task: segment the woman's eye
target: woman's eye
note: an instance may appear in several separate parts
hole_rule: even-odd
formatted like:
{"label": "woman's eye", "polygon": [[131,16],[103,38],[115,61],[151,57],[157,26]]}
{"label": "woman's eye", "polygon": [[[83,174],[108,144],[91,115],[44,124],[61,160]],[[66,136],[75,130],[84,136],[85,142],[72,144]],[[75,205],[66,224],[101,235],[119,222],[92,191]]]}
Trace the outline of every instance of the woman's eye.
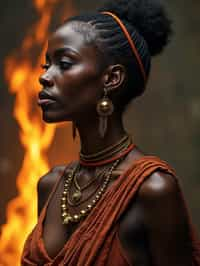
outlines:
{"label": "woman's eye", "polygon": [[45,63],[47,64],[42,64],[41,67],[42,69],[47,70],[50,66],[50,64],[49,64]]}
{"label": "woman's eye", "polygon": [[72,63],[71,62],[63,61],[62,61],[58,64],[60,64],[60,68],[64,70],[69,69],[72,65]]}

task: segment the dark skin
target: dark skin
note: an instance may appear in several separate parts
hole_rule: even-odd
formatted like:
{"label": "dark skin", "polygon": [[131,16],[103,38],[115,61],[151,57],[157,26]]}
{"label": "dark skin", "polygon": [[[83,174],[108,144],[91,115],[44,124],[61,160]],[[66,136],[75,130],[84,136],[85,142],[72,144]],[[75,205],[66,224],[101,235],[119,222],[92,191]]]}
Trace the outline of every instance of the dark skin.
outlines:
{"label": "dark skin", "polygon": [[[119,64],[108,65],[102,69],[99,68],[99,60],[98,51],[95,45],[86,43],[82,35],[74,30],[71,23],[66,24],[57,30],[51,37],[49,41],[47,54],[46,71],[39,79],[42,86],[42,91],[49,95],[52,99],[47,98],[38,101],[43,111],[43,119],[47,122],[74,121],[80,134],[81,148],[84,153],[94,153],[107,147],[118,141],[125,133],[121,115],[115,111],[109,120],[108,132],[103,140],[98,134],[98,116],[96,112],[96,104],[101,97],[104,87],[109,89],[111,93],[122,88],[126,76],[125,67]],[[137,196],[127,209],[120,222],[119,236],[123,249],[131,264],[135,266],[187,266],[192,265],[192,255],[189,238],[189,229],[186,214],[176,181],[173,176],[160,172],[155,172],[142,184]],[[63,190],[64,179],[62,177],[47,210],[44,225],[43,238],[47,252],[52,257],[56,256],[74,231],[81,223],[67,226],[62,225],[60,213],[60,200]],[[38,209],[39,215],[58,177],[62,173],[64,166],[54,167],[47,175],[41,178],[38,184]],[[117,168],[113,173],[112,181],[132,165],[134,161],[142,157],[143,153],[138,149],[134,149]],[[83,185],[93,178],[95,174],[96,168],[82,167],[79,177],[79,184]],[[86,207],[89,202],[85,202],[79,206],[69,208],[70,213],[75,214]],[[83,193],[90,194],[103,181],[98,179]],[[68,171],[70,171],[75,165],[70,165]]]}

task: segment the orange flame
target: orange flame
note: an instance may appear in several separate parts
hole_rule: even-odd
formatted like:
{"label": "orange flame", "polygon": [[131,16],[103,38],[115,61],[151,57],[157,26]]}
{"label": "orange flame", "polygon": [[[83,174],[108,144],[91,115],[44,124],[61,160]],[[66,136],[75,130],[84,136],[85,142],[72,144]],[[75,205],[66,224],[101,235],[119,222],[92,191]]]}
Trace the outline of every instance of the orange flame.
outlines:
{"label": "orange flame", "polygon": [[[55,0],[33,0],[39,16],[39,20],[30,30],[23,42],[21,50],[13,56],[8,57],[5,63],[5,74],[10,88],[10,92],[16,94],[16,99],[14,111],[14,115],[20,126],[20,139],[25,151],[22,167],[17,178],[17,186],[19,194],[16,198],[10,201],[7,207],[7,224],[3,225],[0,240],[0,266],[20,265],[20,257],[27,234],[31,231],[36,222],[36,204],[32,204],[36,199],[36,186],[39,177],[48,171],[49,166],[45,154],[53,139],[56,127],[55,125],[46,125],[42,123],[38,109],[35,105],[38,89],[38,77],[40,73],[39,66],[44,54],[44,49],[37,59],[34,66],[30,55],[33,53],[33,48],[44,46],[48,34],[48,30],[53,12],[56,6],[61,1]],[[73,9],[68,1],[66,10],[72,14]],[[65,16],[69,15],[65,13]]]}

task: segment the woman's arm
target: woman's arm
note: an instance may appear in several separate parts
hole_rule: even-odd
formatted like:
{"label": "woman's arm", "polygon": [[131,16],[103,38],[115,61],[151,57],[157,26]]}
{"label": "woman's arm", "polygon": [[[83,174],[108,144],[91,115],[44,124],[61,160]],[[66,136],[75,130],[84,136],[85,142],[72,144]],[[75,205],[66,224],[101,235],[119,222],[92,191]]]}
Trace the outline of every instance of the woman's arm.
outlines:
{"label": "woman's arm", "polygon": [[187,212],[183,201],[180,192],[178,185],[174,177],[160,172],[156,172],[149,177],[143,184],[139,192],[139,199],[144,209],[144,220],[147,230],[149,238],[150,251],[152,255],[154,266],[192,266],[192,243],[190,237],[190,228],[188,222]]}

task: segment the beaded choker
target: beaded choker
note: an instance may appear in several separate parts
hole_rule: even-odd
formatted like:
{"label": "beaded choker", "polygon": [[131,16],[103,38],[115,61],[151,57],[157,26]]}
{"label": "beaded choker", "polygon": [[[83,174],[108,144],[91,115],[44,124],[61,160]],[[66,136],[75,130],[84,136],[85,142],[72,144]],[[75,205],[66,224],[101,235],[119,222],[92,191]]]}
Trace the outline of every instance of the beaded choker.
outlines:
{"label": "beaded choker", "polygon": [[131,150],[134,148],[134,144],[132,144],[132,139],[127,135],[126,135],[123,137],[116,143],[96,153],[90,154],[85,155],[87,154],[80,153],[80,164],[86,166],[100,166],[105,164],[110,163],[119,158],[125,155]]}

